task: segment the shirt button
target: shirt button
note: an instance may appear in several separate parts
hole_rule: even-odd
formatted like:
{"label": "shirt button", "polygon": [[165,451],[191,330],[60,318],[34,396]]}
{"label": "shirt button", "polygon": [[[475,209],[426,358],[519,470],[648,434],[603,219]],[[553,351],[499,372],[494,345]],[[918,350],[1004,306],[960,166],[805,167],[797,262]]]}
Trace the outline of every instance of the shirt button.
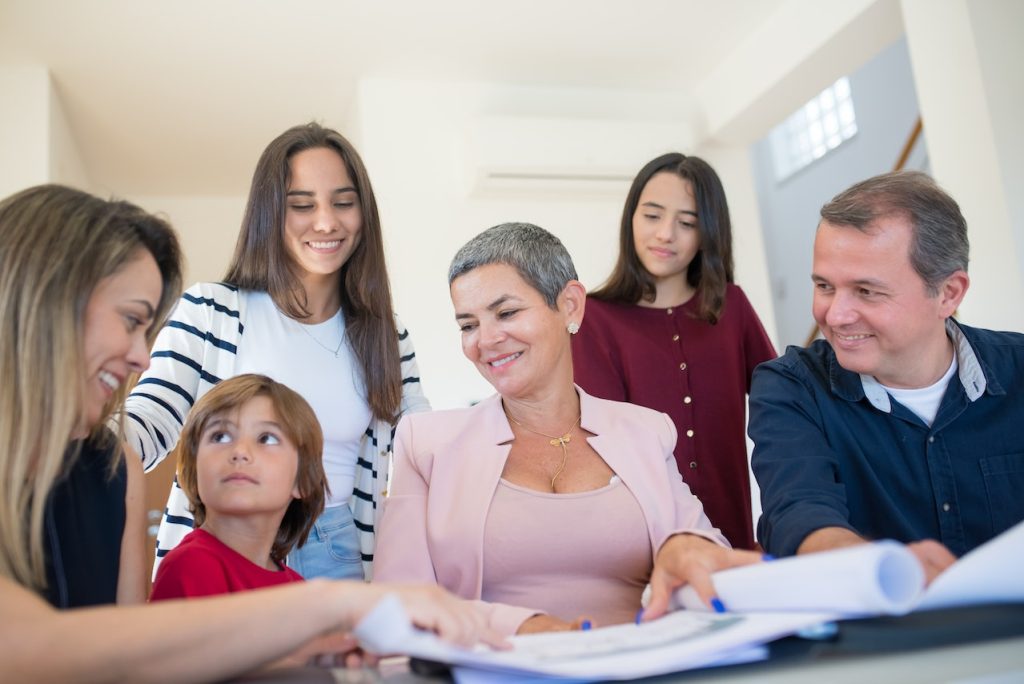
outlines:
{"label": "shirt button", "polygon": [[668,315],[671,315],[673,313],[673,309],[672,308],[668,308],[666,311]]}
{"label": "shirt button", "polygon": [[680,365],[680,369],[681,371],[685,371],[687,367],[687,364],[684,362],[683,361]]}
{"label": "shirt button", "polygon": [[677,341],[679,340],[679,336],[678,334],[674,334],[672,338],[673,341]]}
{"label": "shirt button", "polygon": [[935,439],[934,436],[930,436],[928,439],[929,444],[930,443],[934,443]]}
{"label": "shirt button", "polygon": [[692,402],[692,398],[690,396],[686,396],[683,400],[684,404],[689,404]]}
{"label": "shirt button", "polygon": [[951,508],[949,503],[947,502],[942,503],[942,508],[944,512],[948,512]]}
{"label": "shirt button", "polygon": [[692,461],[689,463],[689,467],[692,469],[696,469],[697,467],[697,463],[696,461]]}
{"label": "shirt button", "polygon": [[689,428],[686,432],[686,436],[692,438],[694,434],[694,430],[690,429]]}

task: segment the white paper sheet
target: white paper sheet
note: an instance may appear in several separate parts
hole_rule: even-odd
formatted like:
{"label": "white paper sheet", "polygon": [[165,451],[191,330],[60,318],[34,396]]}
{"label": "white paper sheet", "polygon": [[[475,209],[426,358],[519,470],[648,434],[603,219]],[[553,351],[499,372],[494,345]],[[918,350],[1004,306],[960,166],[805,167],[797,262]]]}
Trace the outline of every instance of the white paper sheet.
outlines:
{"label": "white paper sheet", "polygon": [[917,608],[923,610],[974,604],[1024,601],[1024,521],[967,554],[937,578],[929,587]]}
{"label": "white paper sheet", "polygon": [[[513,637],[514,651],[497,652],[481,647],[474,650],[457,649],[429,633],[413,628],[396,596],[385,597],[355,629],[355,635],[369,651],[385,654],[396,653],[452,664],[460,684],[501,681],[511,683],[545,676],[580,681],[636,678],[767,656],[766,642],[841,617],[886,613],[897,614],[916,608],[926,609],[987,602],[1024,601],[1024,522],[960,559],[923,593],[923,573],[913,554],[894,542],[880,542],[723,571],[713,576],[717,592],[731,612],[723,615],[679,609],[659,620],[641,625],[620,625],[592,630]],[[677,598],[687,602],[685,592],[677,592]]]}
{"label": "white paper sheet", "polygon": [[[586,631],[533,635],[512,638],[515,650],[497,652],[487,649],[463,650],[442,642],[431,634],[412,628],[397,598],[389,595],[356,628],[355,635],[369,650],[380,653],[404,653],[412,656],[490,672],[543,675],[575,679],[626,679],[674,672],[718,663],[724,659],[766,655],[766,651],[752,652],[751,648],[817,623],[833,619],[835,615],[807,613],[741,615],[716,615],[679,611],[656,621],[639,625],[620,625]],[[641,649],[634,643],[639,639],[661,641],[660,645]],[[592,645],[593,651],[570,658],[560,656],[560,652],[585,650]],[[684,633],[666,642],[661,638],[667,633]]]}
{"label": "white paper sheet", "polygon": [[[901,614],[914,610],[923,610],[974,604],[1024,601],[1024,526],[1022,522],[964,556],[944,572],[925,591],[923,572],[914,555],[900,543],[885,541],[783,559],[717,572],[712,577],[718,595],[729,611],[741,612],[772,611],[828,611],[851,617],[885,614]],[[689,586],[675,593],[675,605],[693,610],[708,611]]]}
{"label": "white paper sheet", "polygon": [[[882,614],[901,614],[913,609],[924,591],[924,573],[914,555],[902,545],[895,542],[877,542],[837,550],[798,556],[716,572],[712,578],[718,596],[729,611],[744,612],[777,611],[826,611],[839,613],[846,617]],[[693,610],[707,610],[691,587],[684,587],[675,596],[677,605]]]}

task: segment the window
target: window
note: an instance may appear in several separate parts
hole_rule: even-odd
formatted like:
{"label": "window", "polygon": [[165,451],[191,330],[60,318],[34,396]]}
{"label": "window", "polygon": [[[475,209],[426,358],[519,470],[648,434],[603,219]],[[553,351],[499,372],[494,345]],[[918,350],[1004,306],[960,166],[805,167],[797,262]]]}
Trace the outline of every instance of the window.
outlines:
{"label": "window", "polygon": [[771,131],[770,138],[775,164],[777,180],[782,181],[855,135],[858,131],[848,78],[842,77],[804,105]]}

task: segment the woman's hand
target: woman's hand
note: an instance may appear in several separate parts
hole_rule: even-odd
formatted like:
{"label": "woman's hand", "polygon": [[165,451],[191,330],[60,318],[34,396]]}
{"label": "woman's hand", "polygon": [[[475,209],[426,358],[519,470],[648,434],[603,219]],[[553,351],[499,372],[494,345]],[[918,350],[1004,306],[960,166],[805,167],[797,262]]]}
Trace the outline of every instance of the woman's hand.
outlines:
{"label": "woman's hand", "polygon": [[762,560],[762,555],[751,551],[732,550],[718,545],[698,535],[684,533],[672,536],[663,544],[656,557],[650,581],[651,595],[648,605],[643,614],[643,621],[653,620],[666,613],[673,592],[685,584],[690,584],[704,603],[710,608],[714,608],[714,601],[720,606],[711,578],[713,572],[728,568],[752,564]]}
{"label": "woman's hand", "polygon": [[376,584],[371,586],[396,594],[413,624],[422,629],[433,631],[445,640],[463,647],[470,647],[480,642],[497,649],[507,648],[508,644],[503,637],[489,627],[486,614],[478,605],[458,598],[438,586],[432,585],[398,585]]}
{"label": "woman's hand", "polygon": [[547,632],[572,631],[581,630],[586,626],[586,629],[590,629],[591,621],[584,617],[580,617],[571,623],[549,615],[543,614],[538,614],[529,618],[522,623],[515,634],[520,635]]}
{"label": "woman's hand", "polygon": [[319,637],[309,642],[289,655],[275,662],[271,667],[294,667],[309,666],[358,668],[364,665],[375,665],[377,658],[362,651],[357,639],[347,631],[339,630]]}

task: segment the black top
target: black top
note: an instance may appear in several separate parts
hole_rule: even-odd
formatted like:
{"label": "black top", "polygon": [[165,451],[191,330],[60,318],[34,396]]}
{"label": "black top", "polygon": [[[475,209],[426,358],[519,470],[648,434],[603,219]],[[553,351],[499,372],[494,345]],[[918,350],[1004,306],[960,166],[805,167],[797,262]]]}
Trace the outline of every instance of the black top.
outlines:
{"label": "black top", "polygon": [[55,607],[66,608],[115,603],[122,537],[125,523],[126,468],[123,461],[111,472],[114,444],[111,440],[102,445],[93,442],[73,443],[66,454],[70,458],[77,444],[81,444],[81,451],[68,472],[58,479],[47,503],[44,524],[44,545],[46,556],[47,584],[44,596]]}

